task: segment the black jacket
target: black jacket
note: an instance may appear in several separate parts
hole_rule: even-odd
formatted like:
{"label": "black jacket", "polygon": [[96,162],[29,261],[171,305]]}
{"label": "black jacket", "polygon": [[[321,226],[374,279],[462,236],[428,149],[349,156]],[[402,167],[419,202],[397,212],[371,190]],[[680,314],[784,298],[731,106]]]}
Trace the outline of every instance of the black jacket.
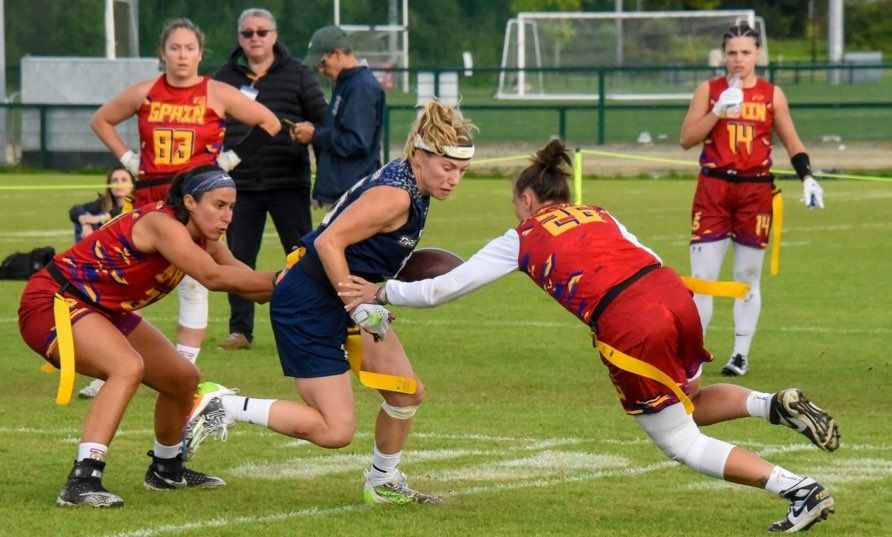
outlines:
{"label": "black jacket", "polygon": [[[226,64],[222,66],[213,77],[217,80],[238,88],[251,85],[257,92],[256,101],[266,106],[279,118],[286,118],[294,122],[307,121],[315,123],[323,120],[326,108],[326,103],[317,78],[313,72],[292,55],[284,46],[277,42],[273,50],[275,58],[268,72],[252,83],[253,73],[247,65],[246,57],[241,47],[236,47]],[[286,188],[310,188],[310,164],[307,146],[299,144],[290,138],[289,129],[284,126],[279,134],[254,155],[242,158],[242,162],[230,172],[239,190],[266,190]],[[249,128],[245,125],[231,119],[227,122],[224,149],[230,149],[247,134]]]}
{"label": "black jacket", "polygon": [[328,203],[333,203],[360,179],[381,167],[380,158],[382,132],[385,110],[385,94],[381,85],[370,71],[364,65],[342,71],[338,76],[324,122],[316,124],[313,143],[318,155],[317,178],[313,191],[313,198]]}

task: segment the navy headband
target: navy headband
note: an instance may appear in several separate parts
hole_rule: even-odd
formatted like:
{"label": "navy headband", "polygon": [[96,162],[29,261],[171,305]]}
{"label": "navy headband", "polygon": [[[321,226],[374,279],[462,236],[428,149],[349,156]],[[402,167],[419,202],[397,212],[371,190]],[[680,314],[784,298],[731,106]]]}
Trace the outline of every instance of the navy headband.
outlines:
{"label": "navy headband", "polygon": [[236,188],[234,181],[225,171],[215,169],[192,175],[184,181],[183,190],[184,195],[188,194],[194,197],[199,194],[221,188]]}

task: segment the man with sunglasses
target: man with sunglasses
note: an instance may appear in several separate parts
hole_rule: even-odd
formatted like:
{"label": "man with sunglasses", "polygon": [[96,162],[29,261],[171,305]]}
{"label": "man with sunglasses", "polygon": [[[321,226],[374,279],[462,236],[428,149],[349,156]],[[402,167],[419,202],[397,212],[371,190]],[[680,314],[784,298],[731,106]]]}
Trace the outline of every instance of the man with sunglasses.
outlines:
{"label": "man with sunglasses", "polygon": [[329,78],[334,84],[332,97],[322,122],[312,121],[298,123],[291,130],[292,137],[302,143],[313,143],[317,156],[317,175],[312,194],[313,203],[318,206],[329,206],[335,202],[360,179],[380,168],[380,153],[385,104],[385,94],[381,85],[365,64],[355,57],[351,50],[345,32],[336,26],[328,26],[320,29],[313,34],[303,63]]}
{"label": "man with sunglasses", "polygon": [[[284,131],[255,153],[242,158],[241,164],[230,172],[236,184],[239,197],[227,235],[228,244],[236,258],[251,267],[255,267],[268,214],[272,217],[283,249],[287,253],[297,246],[300,238],[312,228],[310,208],[310,163],[307,145],[295,143]],[[216,79],[235,87],[250,98],[266,106],[281,120],[295,123],[303,121],[321,122],[325,114],[326,103],[318,81],[311,69],[301,64],[277,39],[277,25],[274,16],[266,9],[253,8],[243,11],[238,20],[238,44],[225,64],[215,74]],[[230,335],[218,345],[227,350],[249,348],[253,339],[254,303],[231,293],[229,299],[231,310],[229,325]],[[224,146],[228,149],[243,137],[249,127],[240,123],[227,124]]]}

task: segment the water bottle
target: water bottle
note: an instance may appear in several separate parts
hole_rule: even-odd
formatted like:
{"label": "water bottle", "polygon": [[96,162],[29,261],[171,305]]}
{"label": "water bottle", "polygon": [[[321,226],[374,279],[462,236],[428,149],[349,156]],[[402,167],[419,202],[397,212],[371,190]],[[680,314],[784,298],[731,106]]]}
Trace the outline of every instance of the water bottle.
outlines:
{"label": "water bottle", "polygon": [[[741,77],[737,74],[732,76],[729,82],[729,87],[734,88],[742,89],[742,81]],[[740,113],[740,106],[739,104],[730,106],[726,109],[726,115],[729,117],[738,117]]]}

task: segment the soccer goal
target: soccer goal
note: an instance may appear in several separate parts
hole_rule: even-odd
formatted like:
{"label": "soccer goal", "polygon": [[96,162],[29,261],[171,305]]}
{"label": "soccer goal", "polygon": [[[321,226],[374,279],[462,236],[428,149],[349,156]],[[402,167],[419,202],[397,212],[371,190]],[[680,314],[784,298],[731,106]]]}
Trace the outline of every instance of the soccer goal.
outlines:
{"label": "soccer goal", "polygon": [[[345,0],[334,0],[334,23],[347,33],[350,45],[356,57],[367,62],[372,71],[386,90],[397,88],[407,92],[409,88],[409,75],[407,70],[409,66],[408,0],[389,0],[387,9],[377,9],[374,14],[354,14],[359,9],[348,9],[364,7]],[[342,16],[346,18],[361,17],[365,20],[365,24],[342,24]],[[348,8],[346,14],[342,14],[342,7]],[[390,70],[395,68],[403,70],[399,71]],[[342,6],[343,2],[349,5]]]}
{"label": "soccer goal", "polygon": [[[596,67],[619,67],[624,69],[611,72],[605,81],[605,93],[609,99],[688,99],[698,83],[722,66],[721,61],[716,64],[716,50],[720,48],[722,35],[733,24],[747,23],[761,34],[762,47],[759,65],[767,65],[767,43],[764,21],[751,10],[725,10],[717,11],[605,12],[523,12],[507,23],[504,42],[497,99],[526,99],[589,100],[598,98],[599,84]],[[676,66],[703,66],[703,71],[679,71]]]}

